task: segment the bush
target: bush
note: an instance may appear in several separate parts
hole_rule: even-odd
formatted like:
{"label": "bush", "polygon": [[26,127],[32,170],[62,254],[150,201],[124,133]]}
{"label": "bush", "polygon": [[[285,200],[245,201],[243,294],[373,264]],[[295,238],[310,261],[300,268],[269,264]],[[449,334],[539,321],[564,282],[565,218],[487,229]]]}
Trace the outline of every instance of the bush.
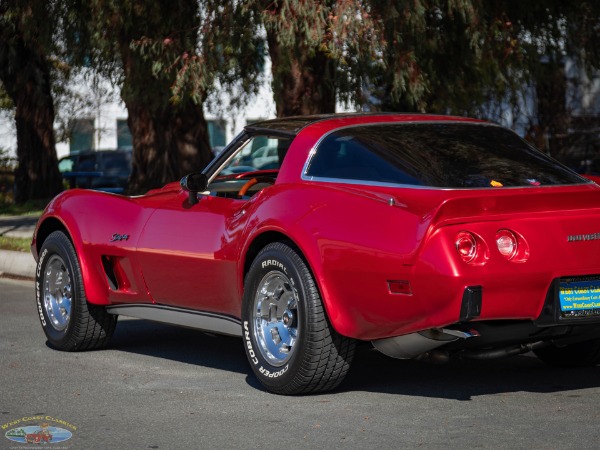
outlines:
{"label": "bush", "polygon": [[10,156],[7,150],[0,148],[0,204],[4,204],[13,203],[14,185],[15,181],[14,173],[16,166],[16,158]]}

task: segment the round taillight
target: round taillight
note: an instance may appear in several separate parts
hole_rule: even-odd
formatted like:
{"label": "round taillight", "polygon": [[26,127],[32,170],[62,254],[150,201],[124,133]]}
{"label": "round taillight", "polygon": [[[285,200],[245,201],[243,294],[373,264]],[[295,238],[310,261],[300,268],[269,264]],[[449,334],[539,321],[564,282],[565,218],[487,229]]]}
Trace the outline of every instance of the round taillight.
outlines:
{"label": "round taillight", "polygon": [[517,254],[518,248],[518,242],[517,238],[514,233],[508,230],[499,230],[496,234],[496,241],[497,247],[499,251],[506,259],[511,260]]}
{"label": "round taillight", "polygon": [[474,235],[468,232],[462,231],[457,234],[455,243],[457,251],[462,260],[467,263],[473,261],[477,254],[477,243]]}

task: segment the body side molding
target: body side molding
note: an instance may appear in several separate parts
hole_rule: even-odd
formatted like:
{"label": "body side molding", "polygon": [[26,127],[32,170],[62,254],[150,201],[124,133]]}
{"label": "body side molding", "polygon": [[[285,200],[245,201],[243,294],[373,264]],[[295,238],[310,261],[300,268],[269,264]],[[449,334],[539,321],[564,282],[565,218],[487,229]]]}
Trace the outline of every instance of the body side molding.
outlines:
{"label": "body side molding", "polygon": [[163,305],[141,304],[125,304],[109,306],[106,309],[108,313],[173,324],[226,335],[240,337],[242,336],[241,321],[235,317],[209,312],[172,307]]}

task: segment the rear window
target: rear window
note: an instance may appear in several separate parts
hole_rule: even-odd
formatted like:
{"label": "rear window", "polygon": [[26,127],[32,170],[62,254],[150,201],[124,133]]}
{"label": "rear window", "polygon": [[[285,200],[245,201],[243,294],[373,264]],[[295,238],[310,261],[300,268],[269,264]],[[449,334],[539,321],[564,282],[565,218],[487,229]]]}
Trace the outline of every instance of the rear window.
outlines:
{"label": "rear window", "polygon": [[306,175],[310,177],[445,188],[469,188],[514,187],[572,184],[581,184],[587,181],[549,157],[529,145],[510,130],[491,125],[452,123],[423,123],[419,124],[392,124],[370,125],[345,128],[331,133],[320,143],[307,168]]}

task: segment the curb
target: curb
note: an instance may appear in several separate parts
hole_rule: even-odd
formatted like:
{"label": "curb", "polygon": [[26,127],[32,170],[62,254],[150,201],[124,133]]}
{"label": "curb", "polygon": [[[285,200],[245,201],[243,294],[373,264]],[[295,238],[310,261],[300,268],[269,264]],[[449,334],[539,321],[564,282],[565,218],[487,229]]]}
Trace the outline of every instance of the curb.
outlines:
{"label": "curb", "polygon": [[21,277],[29,279],[34,279],[35,277],[36,264],[33,256],[29,253],[5,250],[0,250],[0,276],[5,275],[10,276]]}
{"label": "curb", "polygon": [[31,239],[37,222],[39,218],[38,216],[23,216],[0,216],[0,236],[14,237]]}

